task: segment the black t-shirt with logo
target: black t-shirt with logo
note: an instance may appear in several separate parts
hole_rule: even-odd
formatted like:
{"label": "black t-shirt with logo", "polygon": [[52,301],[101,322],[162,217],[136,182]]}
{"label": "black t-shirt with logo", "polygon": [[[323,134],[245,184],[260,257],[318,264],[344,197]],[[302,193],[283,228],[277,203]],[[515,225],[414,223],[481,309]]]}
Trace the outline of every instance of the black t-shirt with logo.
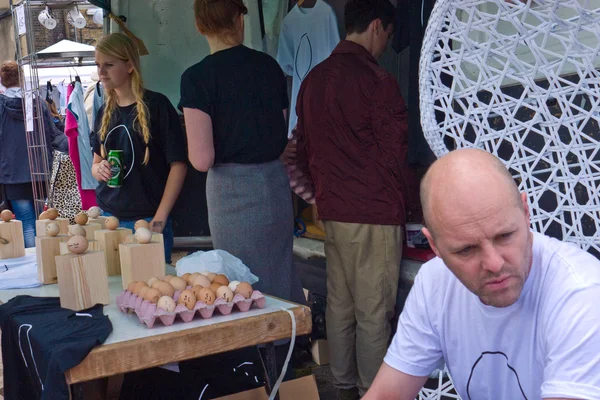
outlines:
{"label": "black t-shirt with logo", "polygon": [[[124,107],[117,107],[113,114],[111,124],[104,141],[107,157],[110,150],[122,150],[124,158],[122,187],[116,188],[108,187],[106,182],[101,182],[96,190],[98,206],[109,213],[121,219],[130,220],[153,217],[161,201],[169,173],[171,163],[187,160],[186,142],[178,114],[166,96],[146,89],[144,96],[144,101],[148,109],[150,133],[151,137],[148,147],[150,156],[148,165],[143,165],[146,147],[144,143],[140,128],[136,120],[136,104]],[[99,133],[104,109],[103,105],[99,110],[94,131],[91,135],[91,142],[94,153],[101,155],[101,143]]]}

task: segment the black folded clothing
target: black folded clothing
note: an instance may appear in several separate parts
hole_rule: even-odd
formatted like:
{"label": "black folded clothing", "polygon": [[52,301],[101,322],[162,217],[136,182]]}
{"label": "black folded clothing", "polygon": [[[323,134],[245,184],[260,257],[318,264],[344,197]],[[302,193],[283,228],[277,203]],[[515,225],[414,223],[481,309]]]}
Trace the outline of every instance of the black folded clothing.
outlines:
{"label": "black folded clothing", "polygon": [[2,331],[2,355],[4,367],[4,396],[6,400],[53,399],[69,399],[69,392],[64,373],[69,369],[79,364],[95,346],[104,342],[112,330],[112,325],[108,317],[103,314],[103,305],[98,304],[91,308],[77,312],[60,307],[60,298],[48,298],[25,296],[18,296],[0,306],[0,327]]}

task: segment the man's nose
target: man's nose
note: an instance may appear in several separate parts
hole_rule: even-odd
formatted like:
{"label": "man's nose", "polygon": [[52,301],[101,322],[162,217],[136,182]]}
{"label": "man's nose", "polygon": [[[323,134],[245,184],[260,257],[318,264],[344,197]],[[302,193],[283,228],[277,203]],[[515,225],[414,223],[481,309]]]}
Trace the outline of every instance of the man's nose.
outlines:
{"label": "man's nose", "polygon": [[500,272],[504,264],[504,260],[502,256],[498,250],[491,244],[486,244],[482,246],[481,257],[481,267],[485,270],[495,273]]}

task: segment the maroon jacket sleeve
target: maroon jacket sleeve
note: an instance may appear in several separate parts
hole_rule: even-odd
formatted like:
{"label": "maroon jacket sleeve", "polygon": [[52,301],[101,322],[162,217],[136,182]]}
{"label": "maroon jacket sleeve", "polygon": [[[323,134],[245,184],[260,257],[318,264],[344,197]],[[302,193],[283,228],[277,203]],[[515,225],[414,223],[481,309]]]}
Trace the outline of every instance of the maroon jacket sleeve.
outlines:
{"label": "maroon jacket sleeve", "polygon": [[408,137],[408,126],[407,107],[401,95],[399,86],[393,75],[387,75],[380,80],[375,92],[379,94],[372,116],[373,128],[375,135],[386,164],[393,172],[396,176],[400,185],[404,188],[406,187],[403,175],[407,167]]}
{"label": "maroon jacket sleeve", "polygon": [[298,121],[296,126],[293,131],[293,137],[288,141],[288,145],[284,156],[286,168],[292,189],[297,194],[305,200],[310,202],[314,201],[315,190],[309,167],[306,137],[303,125],[303,119],[304,117],[302,105],[302,98],[304,94],[304,89],[305,85],[303,84],[299,92],[296,110],[298,115]]}

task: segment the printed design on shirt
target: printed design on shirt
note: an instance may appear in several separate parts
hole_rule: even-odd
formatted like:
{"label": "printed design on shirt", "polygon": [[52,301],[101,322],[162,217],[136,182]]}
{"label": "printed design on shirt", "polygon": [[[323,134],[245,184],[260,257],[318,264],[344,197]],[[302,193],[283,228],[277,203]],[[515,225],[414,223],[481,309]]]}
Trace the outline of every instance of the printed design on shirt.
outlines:
{"label": "printed design on shirt", "polygon": [[514,400],[528,400],[523,390],[517,371],[509,362],[508,356],[504,352],[482,352],[471,368],[471,372],[467,384],[467,395],[469,400],[482,400],[471,398],[471,391],[478,392],[475,387],[489,388],[490,384],[489,380],[491,376],[500,384],[505,392],[511,390],[512,397],[508,397]]}
{"label": "printed design on shirt", "polygon": [[[313,49],[311,41],[308,35],[308,33],[304,33],[301,37],[298,46],[296,50],[295,63],[295,71],[300,81],[303,81],[311,70],[313,61]],[[301,66],[299,64],[299,60],[307,60],[308,64]],[[302,57],[299,57],[301,49],[303,53]],[[302,69],[303,69],[302,76],[300,70]]]}
{"label": "printed design on shirt", "polygon": [[[126,125],[121,124],[112,128],[106,136],[104,141],[104,145],[107,152],[110,150],[123,150],[123,170],[126,172],[123,180],[127,179],[135,164],[135,151],[132,136]],[[108,141],[113,133],[119,136],[115,139],[113,139],[113,145],[109,149]],[[116,130],[122,130],[119,132]]]}
{"label": "printed design on shirt", "polygon": [[26,367],[29,368],[29,366],[23,350],[22,344],[21,337],[22,328],[27,328],[26,335],[28,345],[31,358],[33,361],[34,368],[41,386],[42,391],[44,390],[44,386],[41,379],[37,366],[33,352],[30,339],[29,334],[32,328],[32,324],[21,324],[18,329],[18,339],[20,351]]}

